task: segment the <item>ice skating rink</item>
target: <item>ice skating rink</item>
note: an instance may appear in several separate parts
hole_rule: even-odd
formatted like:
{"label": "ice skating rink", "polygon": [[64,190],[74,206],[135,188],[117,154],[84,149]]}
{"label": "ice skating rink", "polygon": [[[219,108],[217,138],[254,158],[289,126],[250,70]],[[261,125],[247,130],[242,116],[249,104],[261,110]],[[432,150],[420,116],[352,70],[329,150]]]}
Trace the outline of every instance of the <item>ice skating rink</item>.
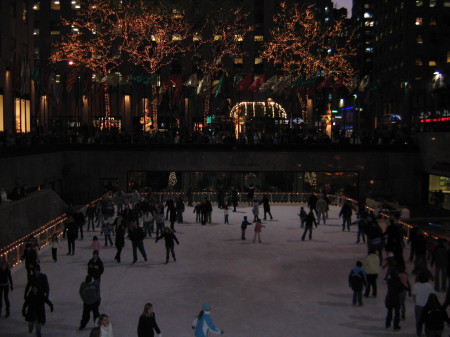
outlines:
{"label": "ice skating rink", "polygon": [[[262,243],[252,243],[253,226],[248,226],[246,242],[240,239],[240,224],[245,214],[252,221],[251,207],[241,206],[236,213],[230,211],[230,225],[223,224],[223,211],[214,207],[211,225],[196,224],[192,206],[186,208],[184,224],[176,224],[176,234],[181,244],[175,248],[178,261],[165,264],[165,247],[162,239],[155,244],[154,238],[145,238],[144,243],[149,259],[146,263],[140,255],[136,264],[132,264],[131,243],[127,238],[120,265],[114,261],[115,248],[108,247],[101,249],[100,256],[106,266],[102,279],[100,312],[108,314],[112,323],[115,337],[137,336],[137,323],[145,303],[152,302],[163,337],[193,337],[192,321],[205,301],[212,306],[211,315],[216,326],[224,330],[228,337],[329,337],[391,336],[415,336],[413,298],[407,298],[406,320],[400,322],[402,329],[397,332],[385,329],[385,316],[384,297],[386,293],[383,270],[378,279],[378,298],[363,298],[363,307],[353,307],[351,301],[352,293],[348,285],[348,273],[358,259],[364,259],[367,252],[366,244],[356,244],[356,226],[343,233],[337,207],[331,208],[327,224],[314,229],[312,241],[301,241],[302,230],[299,225],[299,206],[272,206],[273,221],[263,221]],[[67,242],[62,239],[57,263],[52,262],[50,248],[43,249],[40,254],[42,272],[48,275],[50,286],[50,298],[56,308],[52,314],[47,308],[47,322],[42,331],[43,337],[87,336],[94,323],[90,322],[85,330],[78,331],[83,306],[77,291],[87,272],[87,263],[93,253],[89,247],[93,233],[87,232],[83,240],[77,240],[75,256],[67,256]],[[29,336],[27,325],[21,314],[26,278],[25,269],[21,266],[13,270],[14,291],[10,293],[11,318],[0,318],[0,337]],[[411,271],[412,265],[409,261],[406,268]],[[444,299],[444,293],[439,293],[440,300]],[[449,335],[447,326],[443,335]],[[405,249],[405,258],[410,253]]]}

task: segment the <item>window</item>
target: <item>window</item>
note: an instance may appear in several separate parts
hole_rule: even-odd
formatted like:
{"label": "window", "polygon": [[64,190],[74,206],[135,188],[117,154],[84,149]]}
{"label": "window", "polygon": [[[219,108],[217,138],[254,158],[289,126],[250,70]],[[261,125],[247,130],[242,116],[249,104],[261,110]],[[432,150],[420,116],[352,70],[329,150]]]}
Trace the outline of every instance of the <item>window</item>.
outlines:
{"label": "window", "polygon": [[40,8],[40,2],[38,1],[39,2],[35,2],[33,6],[33,10],[38,11]]}
{"label": "window", "polygon": [[437,64],[435,60],[429,60],[428,64],[431,68],[431,66],[436,66]]}
{"label": "window", "polygon": [[182,36],[178,34],[174,34],[172,37],[172,41],[180,41],[182,40]]}
{"label": "window", "polygon": [[4,108],[3,99],[3,95],[0,94],[0,132],[4,131]]}
{"label": "window", "polygon": [[52,0],[51,3],[51,10],[60,10],[60,1],[58,0]]}
{"label": "window", "polygon": [[22,4],[22,21],[24,24],[28,24],[28,14],[27,3],[23,1]]}
{"label": "window", "polygon": [[371,13],[367,12],[364,13],[364,18],[372,18],[373,16]]}
{"label": "window", "polygon": [[416,7],[421,7],[423,5],[423,1],[421,0],[416,0]]}
{"label": "window", "polygon": [[50,34],[53,35],[58,35],[60,34],[60,30],[59,23],[58,21],[50,21]]}
{"label": "window", "polygon": [[202,39],[202,37],[200,33],[196,32],[196,34],[195,32],[193,36],[193,40],[194,42],[198,41],[201,41]]}
{"label": "window", "polygon": [[416,58],[415,64],[417,65],[415,66],[423,66],[423,60],[420,58]]}
{"label": "window", "polygon": [[222,38],[222,36],[220,35],[215,35],[214,38],[214,40],[218,41],[216,40],[221,40]]}
{"label": "window", "polygon": [[257,42],[262,42],[264,39],[263,35],[255,35],[254,37],[254,41]]}
{"label": "window", "polygon": [[450,6],[450,1],[444,1],[443,4],[443,6],[449,8]]}
{"label": "window", "polygon": [[436,0],[429,0],[429,7],[435,7],[436,5]]}
{"label": "window", "polygon": [[80,0],[72,0],[71,3],[71,9],[74,10],[79,10],[81,7]]}
{"label": "window", "polygon": [[418,44],[423,44],[423,38],[422,34],[418,34],[416,38],[417,45]]}
{"label": "window", "polygon": [[40,29],[38,28],[34,28],[34,30],[33,35],[38,36],[40,32]]}
{"label": "window", "polygon": [[447,51],[447,63],[450,63],[450,51]]}
{"label": "window", "polygon": [[256,65],[261,64],[262,64],[263,60],[262,58],[255,58],[254,64]]}
{"label": "window", "polygon": [[423,20],[422,17],[417,17],[415,21],[415,25],[419,26],[423,24]]}
{"label": "window", "polygon": [[61,75],[60,74],[56,74],[55,77],[55,83],[60,83],[61,81]]}
{"label": "window", "polygon": [[243,64],[243,58],[234,58],[234,64]]}
{"label": "window", "polygon": [[242,42],[243,40],[243,36],[238,34],[236,35],[234,35],[234,40],[238,42]]}

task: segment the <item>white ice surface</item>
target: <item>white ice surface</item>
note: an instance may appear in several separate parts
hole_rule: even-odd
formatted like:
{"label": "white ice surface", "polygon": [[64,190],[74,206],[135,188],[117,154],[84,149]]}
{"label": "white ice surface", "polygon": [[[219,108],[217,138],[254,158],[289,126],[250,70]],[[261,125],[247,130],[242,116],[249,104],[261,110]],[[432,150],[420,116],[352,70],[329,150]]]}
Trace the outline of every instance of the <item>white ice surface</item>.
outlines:
{"label": "white ice surface", "polygon": [[[165,265],[165,250],[163,240],[156,243],[151,238],[144,241],[149,260],[145,263],[140,255],[136,264],[132,265],[131,244],[127,239],[120,264],[114,262],[115,248],[108,247],[101,250],[100,255],[106,266],[101,285],[102,301],[99,312],[108,314],[113,325],[115,337],[137,336],[137,322],[145,303],[152,302],[163,337],[183,337],[194,336],[190,325],[205,301],[212,306],[211,315],[215,324],[225,331],[225,336],[234,337],[371,336],[414,336],[414,305],[411,298],[407,299],[406,321],[401,321],[402,331],[385,330],[384,297],[387,290],[383,280],[384,272],[378,278],[378,298],[363,298],[363,307],[353,307],[351,303],[352,294],[347,281],[348,273],[358,259],[364,259],[367,251],[365,244],[356,244],[356,227],[352,227],[351,232],[342,232],[337,207],[331,209],[327,225],[321,225],[313,231],[313,239],[302,242],[300,238],[303,230],[299,228],[299,205],[293,206],[272,206],[273,221],[263,221],[262,244],[252,243],[253,225],[248,228],[246,241],[240,241],[240,223],[244,215],[253,220],[250,207],[239,207],[236,213],[230,212],[230,225],[223,224],[223,212],[214,206],[212,225],[197,225],[191,207],[186,207],[185,223],[175,226],[180,245],[175,248],[178,261]],[[76,256],[67,256],[66,241],[62,241],[57,264],[52,262],[50,249],[46,248],[40,252],[42,272],[47,274],[50,284],[50,297],[56,309],[51,314],[47,308],[47,323],[43,328],[43,337],[89,336],[89,331],[94,325],[92,319],[85,330],[78,331],[82,310],[78,289],[86,274],[88,261],[92,253],[89,247],[93,233],[85,233],[85,239],[76,241]],[[21,315],[26,277],[24,267],[18,267],[13,272],[15,288],[11,295],[11,318],[0,318],[0,337],[29,336],[26,323]],[[408,262],[407,268],[410,272],[413,266]],[[449,334],[446,326],[443,336]],[[439,293],[441,301],[445,294]]]}

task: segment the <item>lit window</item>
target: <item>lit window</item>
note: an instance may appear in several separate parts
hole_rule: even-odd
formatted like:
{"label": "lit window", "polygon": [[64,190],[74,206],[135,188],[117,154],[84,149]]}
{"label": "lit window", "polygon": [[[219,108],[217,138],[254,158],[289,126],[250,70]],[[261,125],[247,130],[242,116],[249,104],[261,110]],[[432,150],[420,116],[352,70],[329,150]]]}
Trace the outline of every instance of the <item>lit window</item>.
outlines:
{"label": "lit window", "polygon": [[71,3],[71,9],[74,10],[79,10],[81,7],[80,0],[72,0]]}
{"label": "lit window", "polygon": [[243,58],[234,58],[234,64],[243,64]]}
{"label": "lit window", "polygon": [[52,35],[60,35],[60,31],[58,30],[53,30],[49,33]]}
{"label": "lit window", "polygon": [[220,35],[215,35],[214,38],[215,41],[223,39],[222,38],[222,36]]}
{"label": "lit window", "polygon": [[423,62],[421,58],[417,58],[415,62],[416,64],[416,66],[423,66]]}
{"label": "lit window", "polygon": [[262,58],[255,58],[254,64],[257,65],[258,64],[262,64],[263,60]]}
{"label": "lit window", "polygon": [[417,44],[423,44],[423,37],[420,33],[418,36],[417,34],[416,40]]}
{"label": "lit window", "polygon": [[265,38],[261,35],[255,35],[254,37],[254,41],[257,42],[262,42],[264,39]]}
{"label": "lit window", "polygon": [[38,34],[39,36],[40,30],[39,28],[35,28],[33,32],[33,35],[37,36]]}
{"label": "lit window", "polygon": [[182,18],[183,16],[183,14],[181,10],[177,9],[173,9],[172,11],[174,19],[175,18]]}
{"label": "lit window", "polygon": [[366,53],[373,53],[373,47],[368,47],[366,48],[365,49]]}
{"label": "lit window", "polygon": [[419,26],[423,24],[423,20],[422,17],[417,17],[415,21],[415,25]]}
{"label": "lit window", "polygon": [[37,10],[35,11],[39,10],[40,4],[39,2],[35,2],[33,6],[33,10]]}
{"label": "lit window", "polygon": [[28,14],[27,3],[25,2],[23,2],[22,17],[22,22],[25,24],[29,23],[28,22]]}
{"label": "lit window", "polygon": [[71,32],[76,34],[80,34],[79,28],[78,27],[74,27],[72,24],[71,31]]}
{"label": "lit window", "polygon": [[428,65],[431,66],[436,66],[437,65],[435,60],[429,60]]}
{"label": "lit window", "polygon": [[172,41],[180,41],[182,40],[182,36],[178,34],[174,34],[172,37]]}
{"label": "lit window", "polygon": [[429,7],[435,7],[436,5],[436,0],[430,0],[429,5]]}
{"label": "lit window", "polygon": [[242,42],[243,40],[243,36],[238,34],[236,35],[234,35],[234,40],[238,42]]}
{"label": "lit window", "polygon": [[60,10],[60,1],[58,0],[55,0],[51,1],[51,10]]}
{"label": "lit window", "polygon": [[450,51],[447,51],[447,63],[450,63]]}
{"label": "lit window", "polygon": [[416,0],[416,7],[421,7],[423,5],[423,1],[421,0]]}
{"label": "lit window", "polygon": [[55,77],[55,83],[60,83],[61,79],[61,75],[60,74],[56,74]]}
{"label": "lit window", "polygon": [[444,1],[443,4],[444,7],[450,7],[450,1]]}
{"label": "lit window", "polygon": [[367,12],[364,13],[364,18],[372,18],[373,16],[371,13]]}

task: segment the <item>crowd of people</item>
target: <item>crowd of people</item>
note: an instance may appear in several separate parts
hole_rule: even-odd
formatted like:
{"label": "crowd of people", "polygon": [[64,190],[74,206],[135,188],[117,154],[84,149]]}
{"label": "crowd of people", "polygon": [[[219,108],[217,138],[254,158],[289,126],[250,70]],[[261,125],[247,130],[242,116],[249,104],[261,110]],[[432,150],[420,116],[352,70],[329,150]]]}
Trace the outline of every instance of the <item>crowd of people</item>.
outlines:
{"label": "crowd of people", "polygon": [[[342,231],[349,231],[356,226],[356,245],[362,242],[367,245],[367,256],[352,267],[348,277],[348,283],[353,293],[351,302],[355,306],[363,306],[363,298],[377,298],[379,294],[377,285],[381,272],[388,288],[383,301],[387,309],[385,327],[401,330],[400,321],[405,320],[406,308],[405,301],[407,296],[413,296],[417,336],[421,336],[424,329],[427,337],[441,336],[444,325],[450,321],[445,309],[450,303],[450,287],[447,287],[450,274],[450,249],[444,239],[435,240],[424,235],[418,227],[409,228],[409,232],[393,218],[387,219],[373,211],[368,212],[363,202],[356,206],[344,201],[338,214],[342,221]],[[82,239],[84,235],[83,227],[87,224],[87,231],[97,233],[90,244],[93,256],[87,263],[87,274],[79,289],[83,307],[79,329],[84,330],[92,317],[98,324],[91,331],[91,336],[113,337],[112,325],[107,314],[100,314],[101,292],[101,283],[104,267],[100,254],[102,248],[113,244],[112,237],[116,248],[115,262],[121,263],[121,254],[126,238],[132,242],[133,264],[138,260],[137,250],[144,260],[148,259],[143,242],[145,238],[154,238],[156,243],[163,238],[165,243],[166,259],[165,264],[169,263],[170,256],[176,262],[175,245],[180,243],[176,235],[175,223],[183,224],[184,202],[180,196],[174,200],[170,195],[164,203],[156,203],[151,194],[144,197],[135,192],[130,197],[119,194],[108,193],[99,202],[91,204],[84,210],[69,209],[63,237],[67,240],[67,255],[74,255],[78,237]],[[46,321],[45,304],[53,311],[54,306],[50,299],[50,289],[47,277],[41,270],[38,251],[39,245],[35,237],[29,236],[23,256],[27,277],[22,311],[31,334],[35,329],[37,337],[41,336],[42,327]],[[302,231],[301,240],[312,239],[313,228],[327,224],[330,201],[326,194],[318,195],[312,193],[308,198],[306,206],[302,205],[298,214]],[[261,200],[255,199],[255,193],[250,189],[247,195],[247,205],[252,207],[253,221],[244,216],[240,228],[241,240],[246,240],[246,231],[249,225],[254,229],[253,243],[261,243],[262,220],[268,221],[273,219],[269,199],[264,195]],[[211,322],[210,305],[205,303],[192,325],[196,337],[207,337],[207,332],[224,333]],[[137,331],[139,337],[154,336],[154,332],[161,335],[151,303],[146,303],[138,324]],[[12,276],[7,262],[2,262],[0,271],[0,315],[4,298],[6,317],[10,317],[10,304],[7,293],[14,289]],[[198,224],[205,225],[211,223],[212,203],[206,198],[192,207]],[[228,205],[235,210],[240,204],[233,202],[233,192],[230,199],[217,206],[224,211],[224,224],[228,224]],[[55,234],[51,240],[52,257],[54,262],[58,262],[58,249],[62,248],[59,236]],[[413,262],[413,269],[408,273],[404,255],[407,242],[410,248],[408,260]],[[441,305],[436,292],[446,292],[445,302]],[[264,219],[259,218],[259,205],[263,207]],[[402,216],[408,216],[409,212],[402,212]]]}

